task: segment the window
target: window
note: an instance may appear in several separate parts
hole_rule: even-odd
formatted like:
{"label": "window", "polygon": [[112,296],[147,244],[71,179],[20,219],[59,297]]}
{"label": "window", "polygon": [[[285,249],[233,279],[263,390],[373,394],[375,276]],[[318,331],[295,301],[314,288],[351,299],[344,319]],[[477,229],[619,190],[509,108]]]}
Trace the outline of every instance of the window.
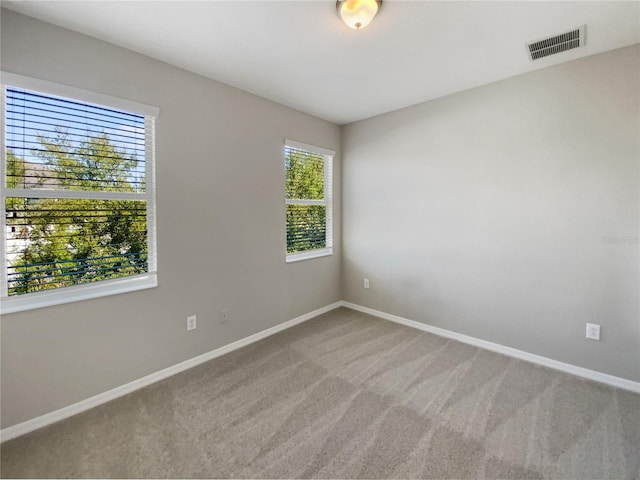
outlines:
{"label": "window", "polygon": [[5,228],[2,237],[1,312],[6,313],[153,287],[156,283],[154,161],[154,122],[159,110],[155,108],[34,79],[3,73],[2,98],[2,160],[0,167]]}
{"label": "window", "polygon": [[290,262],[332,254],[332,163],[335,152],[289,140],[285,141],[286,218],[286,261]]}

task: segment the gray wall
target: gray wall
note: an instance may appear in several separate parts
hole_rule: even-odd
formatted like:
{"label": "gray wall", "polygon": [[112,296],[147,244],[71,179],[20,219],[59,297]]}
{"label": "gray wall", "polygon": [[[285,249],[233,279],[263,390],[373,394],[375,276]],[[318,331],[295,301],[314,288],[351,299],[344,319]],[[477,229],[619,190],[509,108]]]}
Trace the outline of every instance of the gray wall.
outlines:
{"label": "gray wall", "polygon": [[[283,140],[289,138],[336,150],[340,147],[340,127],[141,55],[40,21],[2,10],[1,69],[157,106],[161,109],[157,125],[158,288],[14,314],[2,317],[2,427],[10,426],[102,392],[342,299],[340,281],[340,156],[335,159],[335,255],[289,264],[285,264]],[[186,315],[198,314],[198,329],[187,334]],[[218,319],[220,309],[231,309],[232,322],[221,326]]]}
{"label": "gray wall", "polygon": [[[639,106],[640,66],[638,45],[556,66],[351,124],[343,129],[343,297],[347,301],[580,366],[634,380],[640,381],[639,245],[639,174],[640,144]],[[602,325],[602,340],[597,342],[585,339],[585,322]],[[362,289],[365,276],[371,280],[371,289]]]}

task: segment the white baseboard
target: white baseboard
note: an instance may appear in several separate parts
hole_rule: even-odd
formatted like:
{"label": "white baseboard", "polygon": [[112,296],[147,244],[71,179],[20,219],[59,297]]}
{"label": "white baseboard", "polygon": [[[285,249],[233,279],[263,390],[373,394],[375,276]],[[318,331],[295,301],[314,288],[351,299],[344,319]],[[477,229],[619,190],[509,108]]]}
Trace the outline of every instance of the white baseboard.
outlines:
{"label": "white baseboard", "polygon": [[637,382],[592,370],[548,358],[502,345],[465,335],[391,314],[348,302],[343,301],[342,306],[403,325],[444,337],[452,339],[498,353],[530,362],[598,382],[637,393],[640,393],[640,382]]}
{"label": "white baseboard", "polygon": [[133,381],[76,403],[18,424],[0,430],[0,441],[4,442],[59,421],[115,399],[189,369],[215,358],[261,340],[289,328],[322,314],[342,306],[341,301],[323,307],[224,346]]}
{"label": "white baseboard", "polygon": [[0,441],[4,442],[59,421],[120,397],[235,350],[256,342],[327,312],[342,306],[403,325],[509,356],[619,388],[640,394],[640,383],[566,363],[451,331],[345,301],[340,301],[318,309],[206,353],[164,369],[92,397],[24,422],[0,430]]}

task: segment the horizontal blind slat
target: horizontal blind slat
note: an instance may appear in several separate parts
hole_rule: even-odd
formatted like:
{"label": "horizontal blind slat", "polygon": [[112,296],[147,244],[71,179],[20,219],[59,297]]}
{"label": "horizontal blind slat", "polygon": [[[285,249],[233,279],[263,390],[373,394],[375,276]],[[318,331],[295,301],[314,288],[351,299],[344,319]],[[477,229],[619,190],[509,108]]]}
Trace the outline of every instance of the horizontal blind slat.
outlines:
{"label": "horizontal blind slat", "polygon": [[[116,113],[120,116],[125,117],[139,118],[145,116],[140,114],[98,105],[86,102],[77,101],[67,98],[40,93],[30,90],[12,87],[7,87],[7,99],[18,100],[25,98],[30,98],[34,101],[41,101],[42,103],[63,105],[70,109],[75,109],[80,110],[89,109],[98,112],[103,112],[104,116],[108,116],[112,113]],[[77,107],[83,107],[80,109],[74,108]]]}
{"label": "horizontal blind slat", "polygon": [[[51,126],[51,123],[29,121],[30,129],[23,125],[16,131],[15,127],[10,131],[6,133],[7,141],[23,143],[39,141],[39,136],[56,135],[60,133],[55,129],[44,128]],[[136,145],[141,148],[136,148],[128,147],[127,150],[138,150],[144,154],[144,134],[133,134],[131,135],[112,131],[108,133],[109,140],[117,141],[127,145]],[[66,127],[65,137],[72,140],[76,137],[78,142],[87,138],[87,128]],[[83,133],[70,133],[69,130],[77,130]]]}

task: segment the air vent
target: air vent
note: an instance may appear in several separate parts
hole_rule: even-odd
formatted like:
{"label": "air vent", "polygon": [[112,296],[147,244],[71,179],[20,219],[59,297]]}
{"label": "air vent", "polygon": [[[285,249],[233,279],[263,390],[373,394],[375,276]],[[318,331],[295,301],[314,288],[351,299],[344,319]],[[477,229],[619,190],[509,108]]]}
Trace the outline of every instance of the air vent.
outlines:
{"label": "air vent", "polygon": [[527,44],[527,48],[529,55],[531,61],[545,57],[563,52],[572,49],[581,47],[585,45],[585,24],[574,30]]}

